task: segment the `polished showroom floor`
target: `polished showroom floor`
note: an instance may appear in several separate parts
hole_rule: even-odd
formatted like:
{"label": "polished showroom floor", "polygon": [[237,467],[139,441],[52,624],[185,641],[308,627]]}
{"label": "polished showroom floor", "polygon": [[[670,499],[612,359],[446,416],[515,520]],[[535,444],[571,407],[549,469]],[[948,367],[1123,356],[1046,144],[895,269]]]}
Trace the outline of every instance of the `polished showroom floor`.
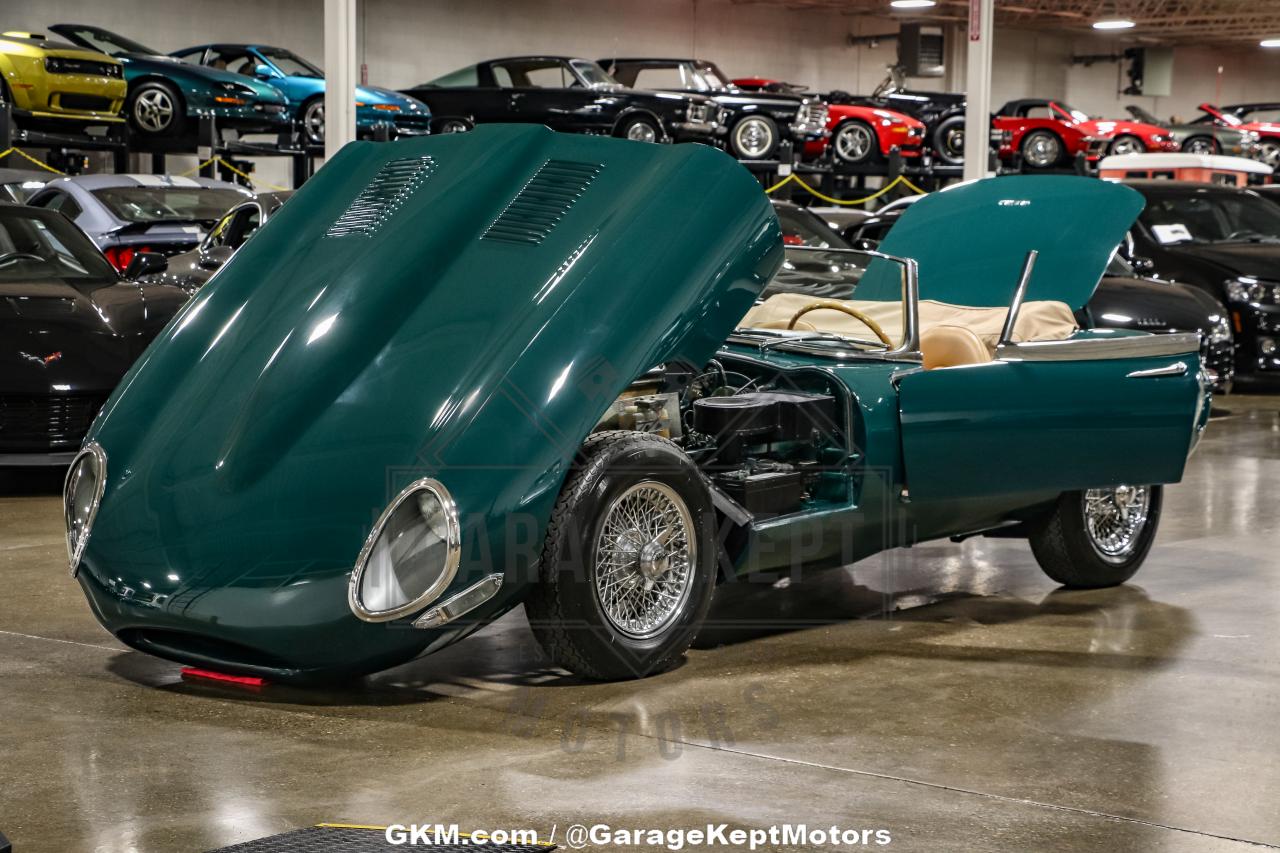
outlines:
{"label": "polished showroom floor", "polygon": [[544,667],[520,612],[450,650],[339,691],[225,689],[181,681],[176,666],[126,650],[98,627],[65,570],[56,476],[0,474],[0,829],[15,842],[15,853],[203,850],[322,822],[455,822],[471,828],[555,827],[606,822],[616,827],[693,828],[711,821],[752,828],[786,823],[890,830],[895,850],[1083,850],[1240,851],[1280,845],[1280,397],[1229,397],[1180,485],[1169,490],[1158,544],[1132,586],[1096,592],[1061,592],[1037,570],[1024,541],[974,539],[901,551],[776,589],[740,585],[722,589],[708,631],[679,670],[639,683],[581,684]]}

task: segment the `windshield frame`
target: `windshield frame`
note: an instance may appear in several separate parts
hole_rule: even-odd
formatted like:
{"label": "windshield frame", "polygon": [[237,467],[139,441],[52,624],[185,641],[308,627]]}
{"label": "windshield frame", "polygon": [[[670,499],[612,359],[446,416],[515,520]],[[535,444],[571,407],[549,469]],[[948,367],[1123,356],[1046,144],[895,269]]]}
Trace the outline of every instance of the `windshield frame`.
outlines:
{"label": "windshield frame", "polygon": [[[272,66],[271,67],[284,77],[298,77],[306,79],[324,79],[324,72],[317,66],[288,49],[274,46],[256,46],[252,51]],[[291,60],[312,73],[308,75],[294,74],[287,73],[279,64],[277,60],[282,58]]]}
{"label": "windshield frame", "polygon": [[[228,187],[208,187],[201,185],[195,187],[179,187],[119,186],[101,187],[89,190],[90,195],[116,219],[132,224],[143,225],[193,223],[216,223],[229,209],[251,199],[245,195]],[[176,210],[173,216],[150,218],[135,218],[125,213],[120,205],[129,203],[123,196],[136,192],[152,195],[168,193],[196,193],[201,195],[209,193],[225,194],[229,197],[234,196],[234,200],[211,216],[184,215]],[[153,203],[173,208],[163,200],[163,195]]]}
{"label": "windshield frame", "polygon": [[[83,30],[92,34],[92,39],[83,35],[69,36],[65,32],[54,31],[68,38],[73,38],[89,49],[104,53],[115,58],[125,54],[137,54],[153,56],[159,56],[164,54],[147,46],[106,29],[90,25],[60,25],[69,30]],[[104,50],[99,46],[92,43],[84,45],[84,41],[91,41],[94,39],[99,40],[106,44],[121,48],[117,50]]]}
{"label": "windshield frame", "polygon": [[[879,360],[906,361],[917,363],[924,361],[919,344],[919,272],[917,262],[911,258],[892,255],[872,250],[824,248],[792,246],[786,250],[798,252],[835,252],[888,261],[901,267],[903,317],[904,323],[903,338],[898,347],[879,350],[868,350],[856,345],[869,343],[828,333],[745,327],[738,327],[728,336],[727,343],[755,346],[761,354],[774,350],[814,355],[840,360],[868,358]],[[823,344],[836,344],[834,348]]]}
{"label": "windshield frame", "polygon": [[[91,240],[70,220],[58,211],[24,205],[0,203],[0,220],[13,215],[20,218],[39,221],[71,254],[86,270],[84,275],[61,275],[45,277],[31,276],[8,278],[4,275],[5,269],[0,266],[0,284],[34,283],[67,281],[88,284],[112,284],[121,280],[120,275]],[[51,259],[45,263],[54,264]]]}

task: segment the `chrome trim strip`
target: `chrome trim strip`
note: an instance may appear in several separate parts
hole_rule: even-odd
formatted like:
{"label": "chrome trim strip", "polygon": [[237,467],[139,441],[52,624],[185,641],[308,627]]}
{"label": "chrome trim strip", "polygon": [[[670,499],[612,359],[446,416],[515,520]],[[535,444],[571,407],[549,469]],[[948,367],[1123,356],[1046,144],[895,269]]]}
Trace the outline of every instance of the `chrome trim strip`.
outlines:
{"label": "chrome trim strip", "polygon": [[1182,355],[1197,353],[1200,347],[1200,333],[1163,333],[1137,336],[1082,338],[1066,340],[1021,342],[997,346],[995,358],[1000,361],[1047,361],[1104,360]]}
{"label": "chrome trim strip", "polygon": [[73,546],[71,540],[71,528],[67,523],[66,542],[69,562],[69,571],[72,578],[77,577],[79,566],[103,497],[107,475],[107,458],[104,449],[96,442],[90,440],[74,458],[64,478],[63,499],[64,523],[67,522],[67,512],[70,496],[68,490],[71,485],[71,478],[83,456],[92,455],[98,463],[98,477],[85,526],[83,537]]}
{"label": "chrome trim strip", "polygon": [[427,629],[440,627],[457,619],[493,598],[502,587],[504,576],[500,573],[488,576],[458,593],[439,605],[428,610],[413,623],[413,627],[419,629]]}
{"label": "chrome trim strip", "polygon": [[1038,255],[1038,250],[1032,249],[1026,254],[1017,286],[1014,293],[997,346],[1013,342],[1017,318],[1023,303],[1029,283]]}
{"label": "chrome trim strip", "polygon": [[[432,478],[422,478],[408,485],[383,510],[361,548],[349,581],[348,592],[348,604],[354,615],[366,622],[382,622],[392,620],[428,605],[443,593],[456,574],[460,562],[461,536],[457,506],[448,490],[439,481]],[[386,611],[369,611],[361,604],[359,593],[361,579],[374,546],[390,516],[404,501],[419,491],[429,491],[439,500],[446,514],[447,551],[444,570],[439,578],[418,598],[399,607]]]}
{"label": "chrome trim strip", "polygon": [[1169,376],[1178,376],[1185,375],[1188,370],[1188,365],[1184,362],[1178,362],[1162,367],[1134,371],[1127,374],[1125,378],[1145,378]]}

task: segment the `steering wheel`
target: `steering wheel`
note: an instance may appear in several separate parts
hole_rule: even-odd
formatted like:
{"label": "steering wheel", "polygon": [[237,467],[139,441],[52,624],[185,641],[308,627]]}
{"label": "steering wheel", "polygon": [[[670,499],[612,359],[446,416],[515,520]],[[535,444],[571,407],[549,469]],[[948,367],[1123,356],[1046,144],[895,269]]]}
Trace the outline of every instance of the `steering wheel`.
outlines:
{"label": "steering wheel", "polygon": [[42,261],[46,259],[41,256],[32,252],[20,251],[15,251],[6,253],[0,254],[0,265],[4,265],[19,260],[31,260]]}
{"label": "steering wheel", "polygon": [[893,348],[893,342],[878,323],[866,314],[839,301],[833,300],[817,300],[803,306],[793,315],[788,324],[787,329],[794,329],[796,324],[803,315],[816,310],[827,309],[842,312],[858,320],[871,330],[886,348]]}

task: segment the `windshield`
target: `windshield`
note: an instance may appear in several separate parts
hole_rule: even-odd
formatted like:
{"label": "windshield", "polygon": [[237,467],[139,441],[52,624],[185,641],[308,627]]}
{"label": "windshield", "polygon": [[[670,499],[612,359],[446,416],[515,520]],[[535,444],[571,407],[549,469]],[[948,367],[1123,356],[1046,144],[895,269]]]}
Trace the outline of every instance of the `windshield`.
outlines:
{"label": "windshield", "polygon": [[231,189],[196,187],[111,187],[92,191],[93,196],[102,203],[119,219],[139,223],[166,222],[192,222],[212,224],[231,207],[245,200],[245,194]]}
{"label": "windshield", "polygon": [[1160,244],[1280,243],[1280,206],[1249,193],[1214,193],[1198,191],[1190,195],[1149,199],[1140,219]]}
{"label": "windshield", "polygon": [[801,208],[781,206],[775,206],[775,212],[778,217],[782,230],[784,244],[788,246],[803,246],[811,248],[850,248],[849,244],[815,215]]}
{"label": "windshield", "polygon": [[60,34],[81,42],[103,53],[113,56],[129,53],[152,55],[161,55],[158,51],[109,31],[94,27],[82,26],[68,26]]}
{"label": "windshield", "polygon": [[618,82],[611,77],[605,70],[596,63],[584,60],[572,60],[571,65],[586,82],[588,86],[593,88],[601,86],[619,86]]}
{"label": "windshield", "polygon": [[269,59],[284,76],[315,78],[323,78],[323,73],[321,69],[283,48],[266,47],[258,49],[260,53]]}
{"label": "windshield", "polygon": [[1063,117],[1070,121],[1079,122],[1086,122],[1091,120],[1089,115],[1064,103],[1054,102],[1049,106]]}
{"label": "windshield", "polygon": [[0,205],[0,283],[46,279],[55,280],[114,281],[117,277],[112,267],[84,234],[61,215],[42,212],[32,208]]}
{"label": "windshield", "polygon": [[698,83],[698,87],[705,90],[729,90],[735,88],[730,80],[714,63],[704,62],[695,62],[692,67],[693,78]]}

